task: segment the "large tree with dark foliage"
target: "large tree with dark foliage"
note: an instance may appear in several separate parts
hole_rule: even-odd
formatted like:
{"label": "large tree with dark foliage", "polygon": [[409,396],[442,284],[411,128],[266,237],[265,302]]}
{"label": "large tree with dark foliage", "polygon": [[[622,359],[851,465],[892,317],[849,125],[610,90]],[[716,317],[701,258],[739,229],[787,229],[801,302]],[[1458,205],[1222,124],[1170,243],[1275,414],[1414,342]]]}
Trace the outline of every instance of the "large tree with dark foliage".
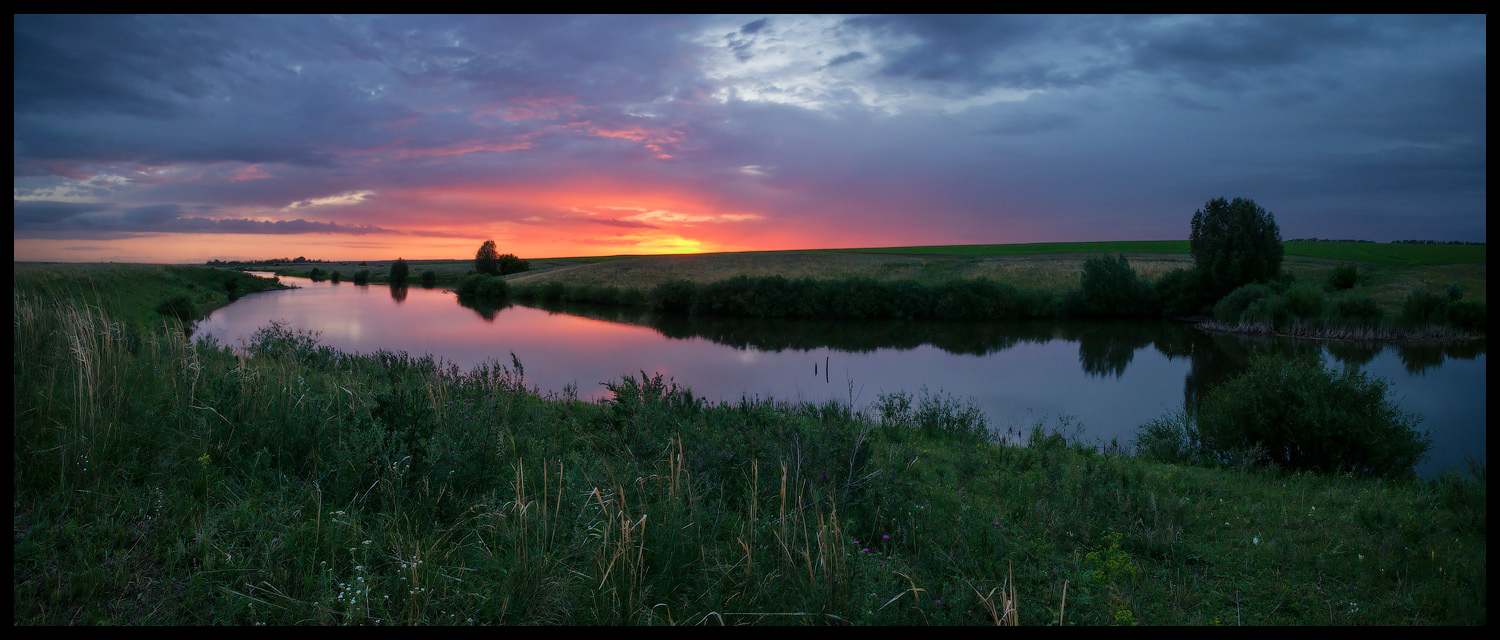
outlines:
{"label": "large tree with dark foliage", "polygon": [[1278,274],[1284,252],[1281,237],[1273,215],[1249,199],[1235,198],[1232,202],[1221,198],[1212,200],[1194,214],[1191,224],[1190,248],[1196,266],[1211,297],[1216,299],[1244,284],[1269,280]]}
{"label": "large tree with dark foliage", "polygon": [[475,269],[476,273],[498,275],[500,272],[500,256],[495,242],[491,239],[484,242],[478,251],[476,256]]}

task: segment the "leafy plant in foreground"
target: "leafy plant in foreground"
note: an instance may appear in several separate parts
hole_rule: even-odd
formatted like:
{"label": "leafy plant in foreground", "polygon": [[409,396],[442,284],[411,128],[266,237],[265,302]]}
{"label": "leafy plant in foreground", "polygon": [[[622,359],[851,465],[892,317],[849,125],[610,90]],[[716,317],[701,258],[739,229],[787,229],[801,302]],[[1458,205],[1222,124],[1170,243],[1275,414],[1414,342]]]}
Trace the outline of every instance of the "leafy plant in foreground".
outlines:
{"label": "leafy plant in foreground", "polygon": [[1355,369],[1333,371],[1314,356],[1301,356],[1289,359],[1272,355],[1253,355],[1247,371],[1209,393],[1200,408],[1198,427],[1206,449],[1221,460],[1232,452],[1263,448],[1266,461],[1292,469],[1380,476],[1410,476],[1433,444],[1428,433],[1415,429],[1421,418],[1402,412],[1390,398],[1390,382]]}

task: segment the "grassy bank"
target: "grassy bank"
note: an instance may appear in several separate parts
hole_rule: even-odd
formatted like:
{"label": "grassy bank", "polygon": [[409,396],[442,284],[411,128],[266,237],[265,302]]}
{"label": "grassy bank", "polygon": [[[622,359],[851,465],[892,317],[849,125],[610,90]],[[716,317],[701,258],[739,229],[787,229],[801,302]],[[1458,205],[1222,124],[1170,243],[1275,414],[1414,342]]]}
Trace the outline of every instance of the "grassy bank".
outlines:
{"label": "grassy bank", "polygon": [[133,345],[120,334],[125,301],[103,295],[88,309],[17,271],[13,310],[13,619],[21,624],[989,624],[1478,624],[1487,623],[1485,470],[1425,483],[1161,464],[1068,441],[1068,424],[1019,429],[1026,448],[1001,442],[972,405],[940,395],[886,395],[868,406],[783,404],[765,401],[710,405],[660,377],[625,377],[611,383],[612,401],[596,404],[534,392],[516,361],[463,371],[394,353],[348,357],[273,325],[256,335],[248,356],[185,341],[178,332],[149,330]]}
{"label": "grassy bank", "polygon": [[163,303],[178,301],[177,309],[186,309],[189,313],[178,320],[196,320],[244,295],[260,291],[289,288],[274,280],[252,276],[235,270],[173,265],[125,264],[60,264],[16,263],[14,269],[15,290],[61,300],[71,300],[107,310],[113,320],[122,321],[141,329],[160,326],[166,318],[161,311]]}

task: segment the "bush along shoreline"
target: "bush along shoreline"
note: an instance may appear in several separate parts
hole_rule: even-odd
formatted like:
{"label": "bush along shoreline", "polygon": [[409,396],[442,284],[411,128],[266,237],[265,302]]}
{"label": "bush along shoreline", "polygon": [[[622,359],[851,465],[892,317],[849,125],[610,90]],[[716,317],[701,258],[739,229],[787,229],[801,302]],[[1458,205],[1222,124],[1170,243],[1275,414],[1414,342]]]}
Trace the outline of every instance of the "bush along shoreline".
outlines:
{"label": "bush along shoreline", "polygon": [[[1399,314],[1386,314],[1369,296],[1359,292],[1299,283],[1285,275],[1270,282],[1245,285],[1214,302],[1207,298],[1202,280],[1192,269],[1173,270],[1152,284],[1137,276],[1123,256],[1087,259],[1078,289],[1063,291],[1033,291],[990,280],[974,279],[929,283],[912,280],[883,281],[865,278],[827,279],[740,276],[710,283],[675,280],[644,290],[594,286],[572,286],[556,280],[542,284],[510,284],[508,298],[531,303],[579,302],[639,307],[667,314],[769,318],[844,319],[1014,320],[1085,317],[1104,318],[1162,317],[1189,320],[1210,331],[1356,340],[1466,340],[1484,337],[1488,311],[1483,301],[1463,300],[1461,289],[1437,292],[1422,287],[1412,292]],[[460,296],[471,295],[483,281],[476,275],[459,287]]]}
{"label": "bush along shoreline", "polygon": [[1462,288],[1455,284],[1442,291],[1421,285],[1411,290],[1397,314],[1386,314],[1369,296],[1350,291],[1338,291],[1337,281],[1344,277],[1336,270],[1327,288],[1333,292],[1307,284],[1295,284],[1286,280],[1248,284],[1234,290],[1215,304],[1211,318],[1200,325],[1204,330],[1237,333],[1340,340],[1419,341],[1445,341],[1482,339],[1486,336],[1487,308],[1485,301],[1465,300]]}

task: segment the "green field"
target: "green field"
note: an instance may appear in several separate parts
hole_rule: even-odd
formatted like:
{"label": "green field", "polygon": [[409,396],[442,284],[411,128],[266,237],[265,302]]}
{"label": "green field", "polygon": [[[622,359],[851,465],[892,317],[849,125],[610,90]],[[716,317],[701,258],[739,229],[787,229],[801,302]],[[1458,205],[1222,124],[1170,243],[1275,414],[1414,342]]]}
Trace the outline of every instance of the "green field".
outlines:
{"label": "green field", "polygon": [[[712,276],[769,274],[790,277],[853,277],[938,279],[950,277],[988,277],[997,279],[1034,281],[1045,287],[1057,287],[1056,277],[1074,277],[1087,254],[1127,253],[1144,277],[1152,279],[1168,269],[1190,264],[1188,241],[1124,241],[1112,242],[1006,244],[769,251],[692,254],[530,258],[531,272],[511,275],[508,279],[527,279],[546,272],[596,264],[597,270],[573,270],[566,278],[597,286],[607,284],[624,287],[654,286],[661,274],[675,273],[696,281]],[[1285,245],[1287,258],[1347,261],[1392,266],[1485,265],[1485,245],[1426,245],[1337,242],[1290,242]],[[346,280],[355,270],[370,269],[372,282],[388,282],[390,260],[360,264],[360,260],[315,264],[287,264],[266,268],[282,275],[305,276],[315,267],[326,271],[339,270]],[[411,282],[419,282],[422,271],[433,270],[440,286],[451,287],[474,266],[472,259],[418,260],[409,262]],[[838,257],[865,254],[866,260]],[[1016,260],[1040,260],[1026,264]],[[608,267],[615,262],[626,266]]]}
{"label": "green field", "polygon": [[[1486,263],[1486,245],[1428,245],[1342,242],[1287,242],[1284,246],[1286,256],[1360,262],[1388,265],[1434,265]],[[1190,252],[1189,241],[1139,241],[938,246],[849,249],[835,249],[830,251],[865,253],[916,255],[989,256],[1007,256],[1094,253],[1159,254],[1186,254]]]}
{"label": "green field", "polygon": [[13,276],[16,290],[40,293],[61,299],[76,300],[95,307],[109,309],[113,317],[143,327],[159,326],[164,319],[155,310],[158,305],[174,296],[185,296],[202,317],[232,301],[226,283],[232,281],[238,294],[284,287],[270,280],[249,276],[237,271],[172,265],[83,263],[65,264],[15,263]]}

